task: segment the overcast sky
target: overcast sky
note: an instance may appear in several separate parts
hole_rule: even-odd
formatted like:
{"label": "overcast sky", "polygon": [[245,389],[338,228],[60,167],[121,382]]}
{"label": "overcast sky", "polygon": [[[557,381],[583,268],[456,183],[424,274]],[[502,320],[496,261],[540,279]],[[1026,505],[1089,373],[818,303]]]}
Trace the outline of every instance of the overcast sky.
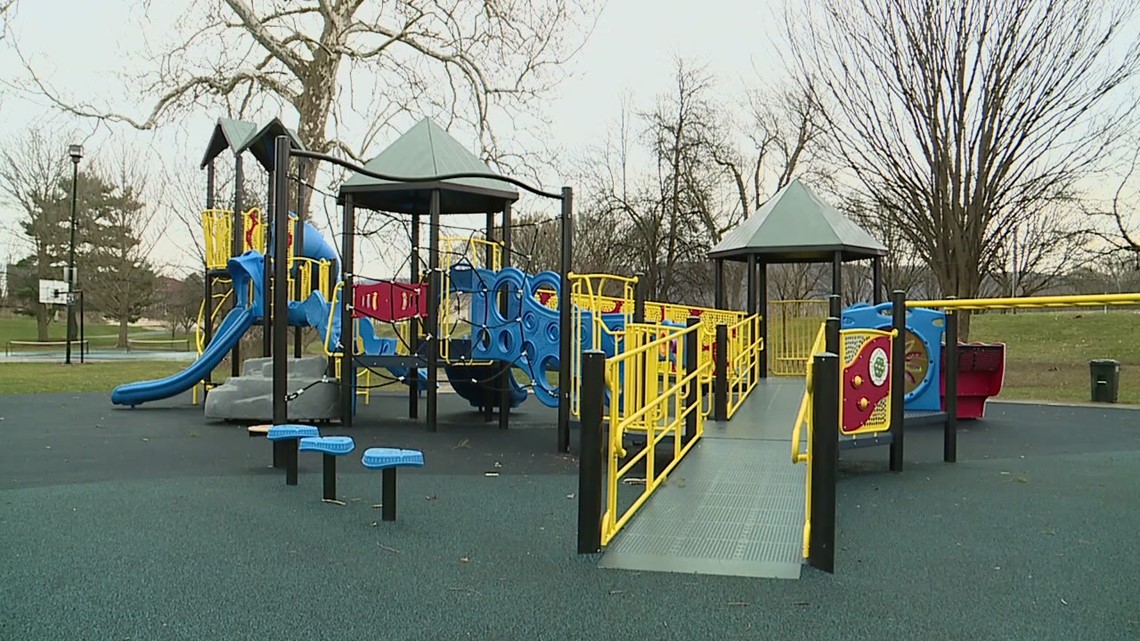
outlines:
{"label": "overcast sky", "polygon": [[[669,87],[675,54],[707,65],[725,91],[735,99],[744,83],[755,77],[754,64],[771,66],[770,38],[776,0],[707,0],[703,2],[648,0],[608,0],[587,43],[571,64],[571,78],[562,84],[547,106],[552,146],[573,154],[602,136],[618,115],[620,95],[627,93],[643,104]],[[21,49],[56,87],[73,99],[83,99],[143,118],[148,106],[130,102],[135,93],[119,79],[121,74],[141,71],[148,61],[138,59],[148,40],[152,48],[161,48],[163,35],[188,3],[177,0],[151,3],[148,28],[142,29],[137,0],[62,0],[50,2],[22,0],[12,27]],[[220,113],[190,114],[155,134],[139,133],[127,127],[97,130],[87,142],[93,154],[119,145],[139,150],[140,162],[154,162],[155,153],[167,169],[195,172],[211,125]],[[47,121],[80,137],[90,133],[94,126],[51,113],[44,103],[26,99],[7,91],[0,98],[0,142],[18,137],[28,126]],[[192,255],[180,248],[186,239],[181,229],[173,228],[161,238],[163,267],[192,267]],[[0,54],[0,73],[8,80],[22,65],[7,47]],[[10,242],[0,244],[0,259],[22,253]],[[5,224],[10,224],[16,213],[10,210],[0,213]],[[288,124],[296,124],[294,115],[282,114]]]}

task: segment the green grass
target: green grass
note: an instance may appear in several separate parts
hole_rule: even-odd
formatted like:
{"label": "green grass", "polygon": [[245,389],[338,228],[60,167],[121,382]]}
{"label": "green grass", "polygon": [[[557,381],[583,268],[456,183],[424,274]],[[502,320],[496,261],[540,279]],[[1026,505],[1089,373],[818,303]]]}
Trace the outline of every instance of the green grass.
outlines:
{"label": "green grass", "polygon": [[[35,318],[22,316],[0,317],[0,346],[6,346],[9,341],[37,341],[37,327]],[[118,324],[89,323],[84,328],[85,338],[89,341],[92,348],[103,349],[114,348],[118,335]],[[169,330],[158,328],[129,327],[128,337],[155,339],[170,339]],[[48,341],[64,341],[66,333],[65,322],[54,322],[48,325]],[[194,346],[194,334],[177,333],[175,338],[179,340],[190,339],[191,350]],[[20,350],[48,349],[28,346],[18,346]],[[50,349],[62,349],[61,345],[51,347]]]}
{"label": "green grass", "polygon": [[1071,313],[979,314],[972,319],[970,341],[1004,342],[1006,346],[1006,375],[1000,399],[1086,402],[1090,400],[1089,361],[1098,358],[1111,358],[1121,362],[1119,403],[1140,404],[1140,343],[1136,338],[1140,332],[1140,315],[1131,311],[1110,311],[1106,313],[1091,310]]}
{"label": "green grass", "polygon": [[61,392],[65,391],[82,392],[108,392],[120,384],[167,376],[183,369],[187,363],[147,361],[120,361],[66,365],[59,363],[0,363],[0,394]]}

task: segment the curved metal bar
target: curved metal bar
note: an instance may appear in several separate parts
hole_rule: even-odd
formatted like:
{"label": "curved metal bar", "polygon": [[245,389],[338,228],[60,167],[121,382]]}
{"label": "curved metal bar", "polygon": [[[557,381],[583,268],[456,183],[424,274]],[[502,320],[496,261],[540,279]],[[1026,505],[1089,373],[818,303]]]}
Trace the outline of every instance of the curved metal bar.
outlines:
{"label": "curved metal bar", "polygon": [[548,192],[511,177],[487,173],[469,172],[418,177],[401,177],[388,175],[372,171],[350,162],[330,155],[304,150],[294,149],[289,152],[291,156],[306,158],[329,162],[358,173],[381,180],[402,183],[423,183],[457,179],[474,178],[494,180],[510,184],[525,190],[536,195],[552,199],[562,200],[562,195],[558,193]]}

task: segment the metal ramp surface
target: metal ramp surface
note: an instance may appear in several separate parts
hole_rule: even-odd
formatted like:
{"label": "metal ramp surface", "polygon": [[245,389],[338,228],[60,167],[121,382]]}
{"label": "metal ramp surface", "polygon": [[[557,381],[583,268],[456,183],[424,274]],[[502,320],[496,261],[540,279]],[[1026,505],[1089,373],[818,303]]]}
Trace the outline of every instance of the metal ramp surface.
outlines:
{"label": "metal ramp surface", "polygon": [[804,390],[803,378],[764,378],[728,423],[707,423],[702,439],[606,549],[599,565],[604,568],[791,579],[799,579],[802,561],[806,465],[793,465],[790,459],[790,435]]}

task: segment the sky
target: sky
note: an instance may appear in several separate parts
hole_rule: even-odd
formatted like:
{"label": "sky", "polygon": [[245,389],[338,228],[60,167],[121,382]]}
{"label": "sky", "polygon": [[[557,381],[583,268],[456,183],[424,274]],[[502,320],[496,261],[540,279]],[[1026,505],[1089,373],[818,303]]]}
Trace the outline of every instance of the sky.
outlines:
{"label": "sky", "polygon": [[[567,68],[569,76],[548,99],[545,114],[550,123],[548,145],[560,154],[574,155],[603,138],[617,118],[622,94],[644,104],[669,88],[675,55],[706,65],[728,96],[742,96],[744,84],[772,67],[771,32],[781,0],[708,0],[698,3],[682,0],[607,0],[587,41]],[[22,52],[53,86],[73,100],[86,100],[143,118],[148,105],[134,103],[135,92],[119,78],[153,64],[143,57],[147,45],[161,48],[163,36],[188,4],[187,0],[152,3],[144,24],[137,0],[61,0],[50,2],[22,0],[11,27]],[[129,148],[141,163],[162,165],[156,172],[195,172],[212,124],[221,113],[188,113],[154,133],[140,133],[126,126],[102,127],[56,114],[45,102],[0,89],[0,144],[20,136],[27,127],[46,122],[84,140],[91,154]],[[183,226],[173,224],[167,229],[151,230],[159,245],[153,255],[163,271],[178,273],[194,267],[194,254],[186,250],[188,238]],[[0,47],[0,79],[10,80],[22,67],[11,47]],[[381,272],[394,269],[390,257],[366,256],[357,259]],[[16,258],[23,250],[10,237],[0,245],[0,259]],[[17,212],[0,208],[0,225],[9,230]],[[566,180],[550,173],[541,177],[556,190]],[[281,113],[288,125],[296,124],[291,113]],[[374,151],[379,151],[389,140],[381,140]]]}

